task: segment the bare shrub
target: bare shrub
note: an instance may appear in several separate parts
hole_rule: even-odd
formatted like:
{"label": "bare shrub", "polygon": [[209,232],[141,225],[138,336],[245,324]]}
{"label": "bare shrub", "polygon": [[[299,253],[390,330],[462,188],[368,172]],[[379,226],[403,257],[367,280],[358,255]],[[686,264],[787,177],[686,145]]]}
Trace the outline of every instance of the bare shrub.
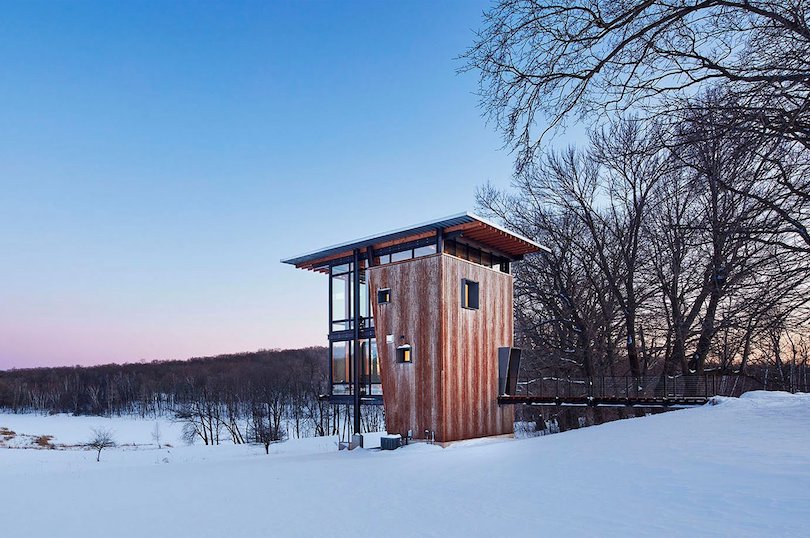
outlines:
{"label": "bare shrub", "polygon": [[97,451],[97,462],[100,462],[100,454],[103,449],[117,446],[112,433],[109,429],[103,428],[93,429],[93,436],[86,446]]}

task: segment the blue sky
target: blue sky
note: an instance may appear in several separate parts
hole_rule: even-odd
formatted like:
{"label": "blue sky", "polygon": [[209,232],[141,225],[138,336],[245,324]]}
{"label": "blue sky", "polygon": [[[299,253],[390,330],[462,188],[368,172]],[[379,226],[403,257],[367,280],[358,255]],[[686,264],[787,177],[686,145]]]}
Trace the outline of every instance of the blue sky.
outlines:
{"label": "blue sky", "polygon": [[0,34],[0,368],[179,358],[258,349],[324,344],[326,329],[326,278],[278,263],[281,258],[360,236],[473,208],[475,187],[487,181],[506,187],[513,163],[499,137],[479,114],[475,74],[455,74],[461,62],[455,59],[471,43],[487,2],[220,2],[25,2],[5,5]]}

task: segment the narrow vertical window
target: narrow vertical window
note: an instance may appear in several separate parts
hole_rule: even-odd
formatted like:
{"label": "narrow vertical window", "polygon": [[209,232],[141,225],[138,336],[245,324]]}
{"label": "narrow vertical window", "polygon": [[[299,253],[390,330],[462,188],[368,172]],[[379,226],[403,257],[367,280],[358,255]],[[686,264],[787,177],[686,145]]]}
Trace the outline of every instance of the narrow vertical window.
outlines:
{"label": "narrow vertical window", "polygon": [[461,288],[461,306],[466,309],[479,309],[479,283],[468,279],[462,279]]}

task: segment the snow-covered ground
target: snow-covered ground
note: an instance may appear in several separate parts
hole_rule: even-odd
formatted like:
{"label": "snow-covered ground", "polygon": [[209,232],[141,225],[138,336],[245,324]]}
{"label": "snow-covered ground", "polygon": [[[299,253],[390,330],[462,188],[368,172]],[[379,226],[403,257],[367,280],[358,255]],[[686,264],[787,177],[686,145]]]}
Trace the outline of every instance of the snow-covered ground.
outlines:
{"label": "snow-covered ground", "polygon": [[[756,392],[738,399],[720,399],[717,405],[616,422],[555,435],[519,440],[489,440],[458,443],[444,449],[419,443],[390,453],[371,450],[337,451],[337,438],[302,439],[272,446],[270,456],[257,446],[183,446],[179,441],[179,425],[161,422],[163,441],[174,446],[160,450],[150,445],[154,421],[0,414],[0,426],[21,436],[51,435],[54,445],[84,443],[99,426],[114,430],[118,443],[132,445],[104,451],[98,464],[93,453],[81,449],[49,450],[0,449],[0,532],[4,536],[178,536],[444,536],[807,536],[810,528],[810,395]],[[6,444],[26,447],[26,442],[10,439]]]}

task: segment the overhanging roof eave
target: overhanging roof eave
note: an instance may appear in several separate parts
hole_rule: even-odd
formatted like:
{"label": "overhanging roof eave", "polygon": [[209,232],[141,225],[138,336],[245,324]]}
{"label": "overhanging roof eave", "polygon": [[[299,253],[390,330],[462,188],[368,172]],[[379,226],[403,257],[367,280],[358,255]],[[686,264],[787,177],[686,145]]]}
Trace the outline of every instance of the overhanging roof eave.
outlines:
{"label": "overhanging roof eave", "polygon": [[503,232],[534,247],[538,250],[549,251],[548,248],[470,212],[466,212],[439,219],[386,232],[327,247],[282,260],[280,262],[297,266],[346,252],[350,252],[356,249],[364,249],[375,244],[391,241],[414,235],[431,231],[436,231],[453,226],[477,221]]}

